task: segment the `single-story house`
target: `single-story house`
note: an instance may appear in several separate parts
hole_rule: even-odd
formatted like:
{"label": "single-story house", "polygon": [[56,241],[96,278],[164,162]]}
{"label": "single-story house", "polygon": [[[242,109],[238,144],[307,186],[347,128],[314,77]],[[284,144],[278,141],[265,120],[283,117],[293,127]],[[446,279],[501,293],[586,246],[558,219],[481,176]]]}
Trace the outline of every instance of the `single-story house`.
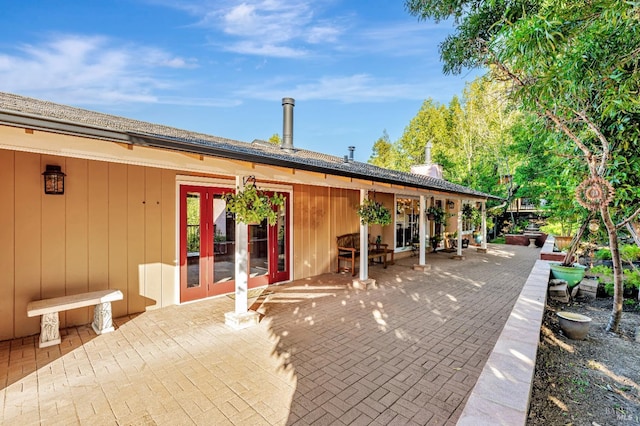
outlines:
{"label": "single-story house", "polygon": [[[444,230],[425,219],[424,206],[439,206],[451,213],[446,231],[466,230],[461,214],[461,205],[468,202],[482,209],[492,196],[430,176],[393,171],[360,162],[296,148],[293,143],[293,99],[284,98],[283,143],[281,147],[257,140],[250,143],[202,134],[0,92],[0,313],[0,341],[35,334],[40,330],[39,319],[27,317],[26,306],[31,301],[104,289],[121,289],[123,300],[113,302],[113,317],[117,317],[232,292],[237,294],[236,310],[227,321],[247,313],[246,289],[328,273],[338,269],[336,237],[350,233],[376,237],[393,248],[396,257],[411,255],[416,243]],[[224,195],[244,185],[250,176],[262,190],[282,193],[287,201],[279,210],[277,224],[240,225],[226,210]],[[394,212],[391,226],[361,225],[355,209],[366,197],[375,199]],[[90,323],[91,309],[83,308],[59,313],[61,327]],[[360,262],[360,280],[368,280],[367,258]],[[425,244],[419,245],[419,265],[425,265]],[[45,184],[44,174],[54,179]]]}

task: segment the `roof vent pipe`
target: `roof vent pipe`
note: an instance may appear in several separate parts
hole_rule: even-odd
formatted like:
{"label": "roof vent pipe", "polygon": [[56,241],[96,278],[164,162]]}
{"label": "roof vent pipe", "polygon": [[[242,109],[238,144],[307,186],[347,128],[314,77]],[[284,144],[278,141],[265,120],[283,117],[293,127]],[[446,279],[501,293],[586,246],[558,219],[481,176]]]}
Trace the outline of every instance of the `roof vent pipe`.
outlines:
{"label": "roof vent pipe", "polygon": [[293,139],[293,109],[296,101],[292,98],[282,98],[283,114],[283,135],[281,149],[291,152],[294,150]]}
{"label": "roof vent pipe", "polygon": [[350,146],[348,147],[349,153],[349,161],[353,162],[354,160],[354,156],[355,146]]}
{"label": "roof vent pipe", "polygon": [[431,141],[432,140],[428,141],[425,147],[425,165],[431,165],[432,163],[431,154],[431,150],[433,145]]}

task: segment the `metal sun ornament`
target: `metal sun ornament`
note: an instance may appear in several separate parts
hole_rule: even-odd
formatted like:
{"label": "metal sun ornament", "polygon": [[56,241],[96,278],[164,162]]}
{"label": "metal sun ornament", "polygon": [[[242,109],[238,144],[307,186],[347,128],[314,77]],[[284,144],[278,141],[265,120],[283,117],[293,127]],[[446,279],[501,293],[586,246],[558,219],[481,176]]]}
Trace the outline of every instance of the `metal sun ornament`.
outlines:
{"label": "metal sun ornament", "polygon": [[594,177],[585,180],[578,185],[575,192],[577,200],[580,205],[591,211],[596,210],[609,204],[613,199],[614,193],[614,189],[610,183],[601,177]]}

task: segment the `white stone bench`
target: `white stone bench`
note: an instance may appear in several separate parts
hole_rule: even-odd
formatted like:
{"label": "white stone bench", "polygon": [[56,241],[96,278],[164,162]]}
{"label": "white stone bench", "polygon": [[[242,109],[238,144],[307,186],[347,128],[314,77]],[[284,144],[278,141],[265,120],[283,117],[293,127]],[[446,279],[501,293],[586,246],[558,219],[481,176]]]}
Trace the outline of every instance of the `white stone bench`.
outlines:
{"label": "white stone bench", "polygon": [[41,332],[39,342],[40,348],[56,345],[61,343],[59,328],[59,312],[77,308],[95,305],[94,312],[94,318],[92,325],[93,330],[98,334],[108,333],[114,330],[112,319],[111,301],[123,300],[123,293],[119,290],[102,290],[90,292],[34,301],[27,304],[27,313],[28,317],[32,317],[42,315],[41,324]]}

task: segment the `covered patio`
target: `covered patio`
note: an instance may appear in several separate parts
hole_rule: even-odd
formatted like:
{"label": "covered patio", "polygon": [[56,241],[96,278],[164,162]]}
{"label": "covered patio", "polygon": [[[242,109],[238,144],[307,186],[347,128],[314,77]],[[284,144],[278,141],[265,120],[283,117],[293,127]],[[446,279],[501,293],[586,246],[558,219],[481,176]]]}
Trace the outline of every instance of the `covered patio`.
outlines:
{"label": "covered patio", "polygon": [[351,287],[352,275],[331,273],[266,288],[260,297],[250,299],[251,308],[262,315],[258,326],[237,331],[224,325],[224,313],[233,309],[234,301],[229,295],[188,304],[171,306],[116,320],[117,330],[97,337],[88,325],[62,330],[62,345],[37,349],[37,336],[0,342],[0,424],[277,424],[455,424],[476,381],[539,254],[539,250],[520,246],[489,245],[487,253],[465,250],[466,262],[459,262],[441,254],[427,254],[428,272],[413,271],[414,258],[399,259],[390,267],[370,266],[369,275],[376,280],[378,289],[361,290]]}

